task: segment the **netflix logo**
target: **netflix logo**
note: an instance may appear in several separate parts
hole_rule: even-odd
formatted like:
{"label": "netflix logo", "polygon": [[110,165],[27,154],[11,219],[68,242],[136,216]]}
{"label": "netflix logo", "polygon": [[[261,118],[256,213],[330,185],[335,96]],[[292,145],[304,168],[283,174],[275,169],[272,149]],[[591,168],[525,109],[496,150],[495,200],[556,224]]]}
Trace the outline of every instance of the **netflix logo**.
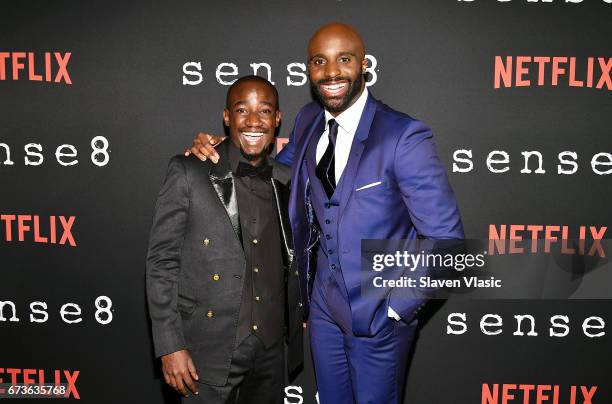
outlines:
{"label": "netflix logo", "polygon": [[11,80],[15,81],[20,80],[29,80],[29,81],[61,83],[71,85],[72,83],[68,70],[68,63],[71,56],[71,52],[59,53],[61,52],[45,52],[41,54],[32,52],[0,52],[0,81]]}
{"label": "netflix logo", "polygon": [[572,229],[566,225],[515,224],[489,224],[489,255],[500,254],[549,253],[554,246],[563,254],[597,256],[602,258],[606,257],[602,242],[607,230],[607,226],[590,226],[582,225]]}
{"label": "netflix logo", "polygon": [[482,397],[481,404],[506,404],[510,403],[535,404],[542,404],[546,403],[557,404],[594,404],[593,398],[597,390],[598,386],[589,386],[577,385],[565,386],[540,384],[536,385],[532,384],[488,384],[484,383],[482,386]]}
{"label": "netflix logo", "polygon": [[555,87],[560,84],[571,87],[582,87],[612,90],[612,58],[594,57],[581,58],[562,56],[551,57],[547,56],[505,56],[496,56],[494,66],[494,81],[493,85],[495,89],[514,87],[542,86],[549,85]]}
{"label": "netflix logo", "polygon": [[4,233],[1,237],[7,242],[32,242],[46,244],[51,244],[68,245],[72,247],[78,246],[72,231],[76,220],[76,216],[50,216],[28,215],[0,214],[0,234]]}
{"label": "netflix logo", "polygon": [[[46,385],[66,386],[65,392],[63,393],[62,398],[68,398],[81,399],[76,385],[80,372],[79,370],[55,370],[48,372],[44,369],[0,368],[0,385],[6,384],[10,384],[11,386]],[[0,388],[0,398],[7,398],[7,392],[5,388]]]}

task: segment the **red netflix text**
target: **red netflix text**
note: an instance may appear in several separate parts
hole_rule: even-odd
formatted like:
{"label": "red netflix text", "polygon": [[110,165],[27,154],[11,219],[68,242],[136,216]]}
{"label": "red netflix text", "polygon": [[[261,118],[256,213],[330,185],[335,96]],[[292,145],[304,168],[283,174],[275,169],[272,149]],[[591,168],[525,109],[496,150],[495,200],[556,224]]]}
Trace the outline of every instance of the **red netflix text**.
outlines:
{"label": "red netflix text", "polygon": [[[47,385],[51,384],[58,385],[62,384],[68,386],[64,397],[68,398],[81,399],[76,384],[77,379],[81,371],[59,370],[47,371],[44,369],[31,369],[9,368],[0,368],[0,384],[7,383],[14,385],[22,384],[25,385]],[[5,389],[0,389],[0,395],[6,394]]]}
{"label": "red netflix text", "polygon": [[582,87],[612,90],[612,58],[594,57],[581,58],[562,56],[551,57],[547,56],[496,56],[494,64],[494,89],[513,87],[543,86],[548,85],[555,87],[560,84],[572,87]]}
{"label": "red netflix text", "polygon": [[557,404],[593,404],[593,398],[598,386],[589,386],[577,385],[566,386],[538,384],[494,384],[490,385],[485,383],[482,386],[482,397],[481,404],[506,404],[510,403],[533,404],[542,404],[546,403]]}
{"label": "red netflix text", "polygon": [[28,215],[0,214],[0,234],[4,232],[4,240],[7,242],[18,242],[32,241],[36,243],[67,245],[74,247],[78,246],[72,232],[76,217],[74,216],[50,216]]}
{"label": "red netflix text", "polygon": [[503,225],[489,224],[489,244],[488,255],[500,254],[545,253],[550,253],[552,246],[559,247],[561,254],[594,256],[596,254],[601,258],[607,257],[601,242],[607,230],[606,226],[599,227],[595,226],[578,226],[577,231],[566,225],[547,225],[531,224],[527,225],[519,224]]}
{"label": "red netflix text", "polygon": [[67,65],[71,56],[71,52],[59,53],[61,52],[45,52],[41,54],[32,52],[0,52],[0,81],[11,80],[15,81],[20,80],[25,80],[43,82],[41,81],[59,83],[72,84]]}

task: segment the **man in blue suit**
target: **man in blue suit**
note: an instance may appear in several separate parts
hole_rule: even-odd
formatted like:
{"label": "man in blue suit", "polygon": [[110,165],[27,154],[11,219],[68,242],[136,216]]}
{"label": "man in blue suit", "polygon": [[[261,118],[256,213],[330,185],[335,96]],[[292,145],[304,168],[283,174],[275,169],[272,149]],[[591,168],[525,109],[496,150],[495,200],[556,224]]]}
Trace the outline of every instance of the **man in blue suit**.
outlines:
{"label": "man in blue suit", "polygon": [[[292,182],[289,209],[294,239],[295,255],[299,268],[302,302],[307,314],[319,397],[322,403],[401,403],[408,357],[413,341],[417,324],[417,312],[424,303],[424,299],[407,299],[401,290],[389,290],[380,300],[363,296],[361,286],[361,239],[461,239],[464,235],[457,205],[443,166],[437,157],[430,129],[424,124],[390,108],[374,98],[365,87],[364,77],[367,65],[363,41],[355,29],[345,24],[331,23],[316,30],[308,45],[308,68],[312,89],[318,101],[306,105],[299,112],[288,144],[277,157],[279,161],[292,165]],[[219,139],[200,134],[190,151],[202,158],[219,159],[209,144],[218,143]]]}

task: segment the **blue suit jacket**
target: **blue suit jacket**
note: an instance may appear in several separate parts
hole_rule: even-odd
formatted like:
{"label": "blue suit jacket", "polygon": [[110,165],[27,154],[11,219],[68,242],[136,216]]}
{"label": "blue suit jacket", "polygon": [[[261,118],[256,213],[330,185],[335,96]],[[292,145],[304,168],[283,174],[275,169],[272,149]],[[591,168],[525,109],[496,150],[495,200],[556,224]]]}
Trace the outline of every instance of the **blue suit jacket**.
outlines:
{"label": "blue suit jacket", "polygon": [[[347,164],[343,172],[343,190],[340,200],[338,227],[338,243],[341,265],[351,308],[354,334],[371,336],[374,317],[386,316],[388,304],[404,319],[409,321],[423,301],[418,299],[406,299],[406,290],[394,290],[379,299],[361,297],[360,254],[362,239],[412,239],[418,236],[434,239],[463,238],[464,234],[458,208],[443,166],[437,156],[431,130],[421,122],[394,110],[377,100],[370,94],[359,122]],[[292,166],[292,180],[289,212],[293,232],[296,258],[299,267],[302,302],[307,312],[309,299],[308,280],[309,261],[307,250],[311,229],[305,203],[308,176],[305,161],[305,152],[311,138],[320,136],[324,129],[324,112],[320,105],[313,102],[302,108],[298,114],[289,142],[277,157],[279,161]],[[357,191],[360,187],[377,182],[382,184]]]}

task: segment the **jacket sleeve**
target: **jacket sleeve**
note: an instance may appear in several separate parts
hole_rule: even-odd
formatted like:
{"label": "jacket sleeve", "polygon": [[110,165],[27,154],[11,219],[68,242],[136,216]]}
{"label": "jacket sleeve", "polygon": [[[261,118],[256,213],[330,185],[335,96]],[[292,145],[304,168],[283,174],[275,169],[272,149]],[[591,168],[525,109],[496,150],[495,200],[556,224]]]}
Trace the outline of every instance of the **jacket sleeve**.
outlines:
{"label": "jacket sleeve", "polygon": [[289,141],[277,155],[275,158],[275,160],[286,165],[291,166],[294,156],[295,143],[293,139],[293,130],[290,136]]}
{"label": "jacket sleeve", "polygon": [[424,238],[437,239],[460,239],[464,238],[463,228],[457,204],[443,165],[438,158],[430,129],[420,121],[412,121],[399,140],[396,148],[394,160],[394,173],[402,196],[419,236]]}
{"label": "jacket sleeve", "polygon": [[[443,165],[438,158],[430,129],[421,122],[415,120],[410,123],[399,139],[394,156],[394,172],[400,192],[416,230],[419,238],[428,239],[432,245],[431,250],[435,250],[435,240],[456,239],[464,239],[463,228],[457,204]],[[419,309],[426,301],[414,288],[396,288],[392,292],[388,305],[405,320],[410,321]],[[418,268],[421,273],[427,272],[427,268]]]}
{"label": "jacket sleeve", "polygon": [[291,167],[294,161],[295,147],[298,140],[296,137],[296,128],[302,115],[303,109],[301,109],[298,113],[295,120],[294,125],[289,137],[289,141],[277,155],[274,159],[277,161]]}
{"label": "jacket sleeve", "polygon": [[146,262],[146,280],[148,307],[152,325],[152,332],[156,357],[181,350],[187,348],[183,334],[180,314],[177,309],[178,293],[178,281],[181,268],[181,251],[187,223],[189,207],[189,192],[185,169],[180,156],[171,158],[164,183],[157,197]]}

